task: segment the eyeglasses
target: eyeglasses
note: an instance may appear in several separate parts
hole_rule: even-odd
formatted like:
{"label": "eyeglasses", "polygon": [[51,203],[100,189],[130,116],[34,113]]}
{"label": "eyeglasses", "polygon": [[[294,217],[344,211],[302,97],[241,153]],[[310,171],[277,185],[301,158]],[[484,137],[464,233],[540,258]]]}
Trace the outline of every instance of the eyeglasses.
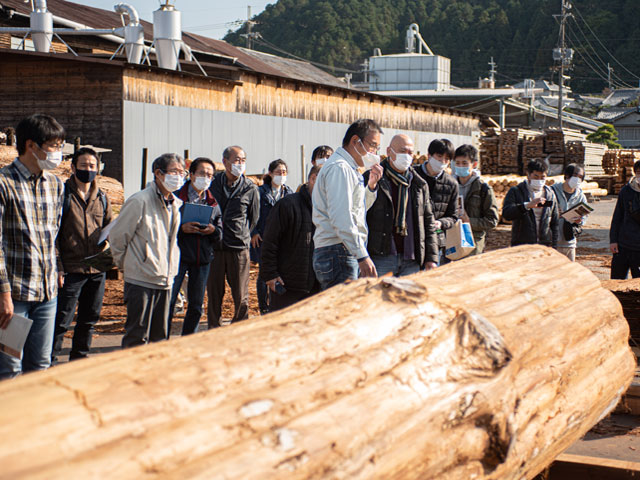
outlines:
{"label": "eyeglasses", "polygon": [[48,149],[56,151],[60,151],[64,150],[65,142],[61,142],[61,143],[54,144],[44,143],[40,146],[41,145],[38,145],[41,150],[45,151],[45,147]]}
{"label": "eyeglasses", "polygon": [[361,141],[365,147],[366,150],[371,153],[378,153],[380,148],[380,146],[367,140],[361,140]]}
{"label": "eyeglasses", "polygon": [[200,173],[198,174],[194,174],[191,176],[196,177],[202,177],[206,178],[211,179],[213,178],[214,174]]}
{"label": "eyeglasses", "polygon": [[170,175],[176,175],[180,176],[184,178],[186,176],[186,172],[183,170],[169,170],[164,172],[164,173]]}

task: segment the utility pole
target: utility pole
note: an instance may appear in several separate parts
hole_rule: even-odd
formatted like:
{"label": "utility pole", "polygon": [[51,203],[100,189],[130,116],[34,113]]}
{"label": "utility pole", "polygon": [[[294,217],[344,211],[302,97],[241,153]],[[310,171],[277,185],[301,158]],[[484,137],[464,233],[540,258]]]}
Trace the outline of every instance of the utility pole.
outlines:
{"label": "utility pole", "polygon": [[608,86],[609,90],[613,90],[612,79],[612,72],[615,70],[610,66],[609,62],[607,65],[608,73]]}
{"label": "utility pole", "polygon": [[253,23],[251,20],[251,7],[249,4],[247,7],[247,29],[246,46],[248,49],[252,49],[252,29]]}
{"label": "utility pole", "polygon": [[491,57],[491,61],[488,64],[491,68],[489,72],[490,73],[490,77],[489,78],[491,83],[494,88],[495,86],[495,75],[497,72],[497,68],[496,70],[497,65],[494,61],[494,57]]}
{"label": "utility pole", "polygon": [[569,0],[561,0],[562,5],[561,15],[553,15],[560,18],[560,28],[559,43],[558,47],[554,49],[553,54],[554,61],[559,61],[559,89],[558,112],[558,123],[561,131],[563,127],[562,113],[563,107],[563,93],[564,73],[565,67],[569,67],[571,63],[573,55],[573,50],[566,48],[565,31],[566,21],[572,15],[568,12],[572,8]]}

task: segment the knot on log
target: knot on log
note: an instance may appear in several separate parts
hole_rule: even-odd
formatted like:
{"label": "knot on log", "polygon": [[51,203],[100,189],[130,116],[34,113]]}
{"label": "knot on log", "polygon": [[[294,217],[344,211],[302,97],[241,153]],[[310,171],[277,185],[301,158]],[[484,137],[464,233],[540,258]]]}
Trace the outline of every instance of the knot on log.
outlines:
{"label": "knot on log", "polygon": [[409,279],[394,277],[383,277],[379,283],[385,291],[384,299],[396,303],[397,302],[402,301],[413,303],[419,303],[423,301],[427,293],[427,287]]}
{"label": "knot on log", "polygon": [[462,360],[468,370],[479,376],[489,376],[493,375],[506,366],[512,357],[499,330],[490,322],[477,313],[464,311],[457,316],[454,321],[457,328],[458,342],[464,353]]}

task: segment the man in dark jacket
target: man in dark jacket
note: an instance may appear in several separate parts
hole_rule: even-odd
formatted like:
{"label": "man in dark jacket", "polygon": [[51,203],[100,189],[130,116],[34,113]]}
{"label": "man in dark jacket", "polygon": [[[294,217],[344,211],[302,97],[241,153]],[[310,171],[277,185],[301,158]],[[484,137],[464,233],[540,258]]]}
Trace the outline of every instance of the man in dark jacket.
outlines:
{"label": "man in dark jacket", "polygon": [[512,221],[512,227],[511,246],[526,244],[540,244],[553,247],[557,247],[558,237],[559,214],[555,195],[552,189],[545,185],[548,167],[545,161],[533,159],[527,165],[527,179],[509,190],[505,198],[502,211],[502,215],[505,220]]}
{"label": "man in dark jacket", "polygon": [[186,222],[182,224],[178,234],[178,245],[180,249],[180,266],[173,283],[171,300],[169,312],[168,333],[170,333],[171,325],[177,298],[185,276],[188,274],[187,298],[188,306],[185,316],[182,329],[182,335],[188,335],[196,332],[203,312],[204,295],[210,270],[210,265],[214,257],[214,245],[220,242],[222,235],[221,212],[215,199],[209,189],[215,170],[214,162],[208,158],[200,157],[194,160],[189,167],[190,179],[175,195],[183,202],[180,212],[183,216],[186,204],[193,204],[204,205],[212,208],[211,216],[207,226],[194,222]]}
{"label": "man in dark jacket", "polygon": [[262,261],[260,267],[260,277],[271,291],[270,302],[271,311],[282,309],[318,292],[320,288],[313,269],[312,260],[314,247],[313,234],[315,229],[312,219],[312,204],[311,195],[320,166],[311,168],[308,178],[308,184],[302,185],[299,192],[288,196],[278,201],[272,209],[263,235],[262,252]]}
{"label": "man in dark jacket", "polygon": [[439,259],[440,266],[450,262],[444,255],[445,247],[445,232],[455,224],[458,218],[456,212],[458,192],[458,182],[444,170],[455,154],[452,143],[447,139],[433,140],[428,147],[429,159],[415,170],[428,184],[432,205],[432,211],[435,222],[435,228],[438,235]]}
{"label": "man in dark jacket", "polygon": [[81,148],[73,155],[71,168],[73,174],[66,183],[60,232],[58,236],[59,270],[61,288],[58,298],[52,357],[52,363],[56,363],[62,349],[64,336],[74,318],[78,305],[76,322],[69,359],[72,360],[87,357],[91,345],[93,329],[100,317],[104,294],[106,277],[105,273],[84,263],[82,259],[100,253],[105,247],[98,244],[102,228],[108,225],[112,219],[110,202],[105,193],[99,188],[95,179],[99,168],[99,160],[96,152],[89,148]]}
{"label": "man in dark jacket", "polygon": [[633,167],[634,174],[629,183],[620,190],[610,227],[610,248],[613,254],[611,266],[611,279],[626,279],[630,269],[633,278],[640,278],[640,161],[636,161]]}
{"label": "man in dark jacket", "polygon": [[[397,277],[414,273],[421,270],[434,268],[438,261],[438,245],[432,211],[428,185],[411,167],[414,144],[410,137],[401,134],[393,137],[387,151],[387,159],[381,164],[385,172],[378,183],[376,200],[367,212],[368,238],[367,249],[380,276],[390,272]],[[369,173],[365,172],[364,176],[367,183]]]}
{"label": "man in dark jacket", "polygon": [[209,328],[219,327],[225,290],[225,277],[229,284],[234,302],[235,310],[232,323],[248,318],[248,294],[250,261],[249,252],[251,232],[255,227],[259,218],[260,200],[257,186],[245,177],[246,157],[244,150],[238,146],[226,147],[223,153],[223,162],[225,170],[214,177],[210,190],[222,210],[222,239],[215,252],[208,283],[208,322]]}

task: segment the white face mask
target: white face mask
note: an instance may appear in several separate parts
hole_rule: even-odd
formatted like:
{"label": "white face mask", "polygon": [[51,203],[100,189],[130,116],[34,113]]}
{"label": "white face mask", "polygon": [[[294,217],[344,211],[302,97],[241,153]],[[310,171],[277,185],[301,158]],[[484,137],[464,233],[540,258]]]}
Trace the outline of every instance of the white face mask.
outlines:
{"label": "white face mask", "polygon": [[404,153],[396,153],[392,148],[391,150],[395,155],[395,159],[392,159],[392,163],[395,168],[402,172],[406,172],[413,162],[413,158],[410,154]]}
{"label": "white face mask", "polygon": [[180,175],[166,174],[162,182],[165,188],[171,192],[176,191],[184,185],[184,178]]}
{"label": "white face mask", "polygon": [[538,191],[542,190],[545,185],[546,181],[544,180],[531,179],[529,182],[530,186],[533,191]]}
{"label": "white face mask", "polygon": [[39,168],[43,170],[50,170],[54,169],[58,167],[62,160],[62,151],[56,151],[54,152],[45,152],[47,157],[43,160],[36,158]]}
{"label": "white face mask", "polygon": [[324,158],[320,158],[316,159],[316,166],[321,166],[326,162],[326,158],[322,157]]}
{"label": "white face mask", "polygon": [[203,191],[208,189],[211,183],[211,179],[210,178],[206,177],[197,176],[192,179],[192,183],[195,189],[199,191]]}
{"label": "white face mask", "polygon": [[359,140],[362,147],[365,151],[365,155],[361,156],[363,163],[364,163],[363,168],[367,170],[373,167],[372,166],[380,163],[380,156],[376,154],[368,152],[368,150],[364,147],[364,143],[360,140]]}
{"label": "white face mask", "polygon": [[284,176],[276,175],[277,176],[273,176],[272,181],[275,184],[279,186],[281,186],[285,184],[287,180],[287,176],[285,174]]}
{"label": "white face mask", "polygon": [[576,176],[572,177],[567,181],[569,188],[574,189],[578,188],[581,184],[581,181],[579,177],[574,177]]}
{"label": "white face mask", "polygon": [[440,174],[444,169],[446,165],[446,163],[444,163],[438,160],[434,157],[433,156],[429,158],[429,164],[431,168],[436,174]]}
{"label": "white face mask", "polygon": [[246,164],[244,163],[235,163],[231,165],[231,172],[233,176],[238,177],[242,176],[244,173],[246,168]]}

